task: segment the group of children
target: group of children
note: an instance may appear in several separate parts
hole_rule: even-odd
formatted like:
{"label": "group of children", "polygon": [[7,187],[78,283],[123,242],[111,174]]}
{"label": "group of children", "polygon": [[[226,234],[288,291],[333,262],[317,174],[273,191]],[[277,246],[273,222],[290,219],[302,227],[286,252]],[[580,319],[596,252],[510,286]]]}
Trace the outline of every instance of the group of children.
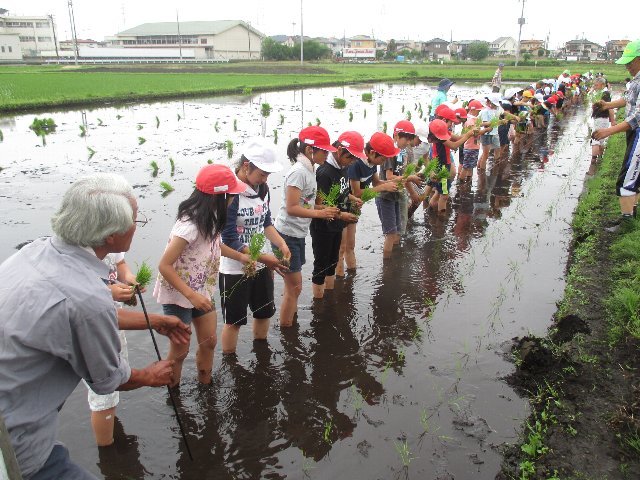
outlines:
{"label": "group of children", "polygon": [[[251,310],[254,340],[266,340],[271,318],[275,315],[274,272],[283,277],[284,287],[279,312],[279,323],[284,329],[295,324],[299,297],[303,288],[302,267],[305,263],[305,239],[310,233],[313,253],[312,292],[314,299],[322,299],[326,291],[334,288],[335,278],[356,267],[356,228],[363,204],[374,199],[384,236],[383,255],[388,258],[406,230],[409,220],[420,205],[436,214],[446,214],[450,188],[457,174],[459,183],[470,182],[474,168],[485,169],[491,150],[497,163],[512,142],[548,124],[550,114],[559,116],[564,106],[577,101],[583,91],[585,78],[564,72],[556,81],[540,81],[528,88],[511,88],[462,103],[461,108],[447,101],[447,92],[454,82],[444,78],[433,101],[431,122],[417,126],[405,119],[396,122],[391,136],[377,131],[367,140],[357,131],[345,131],[332,143],[328,132],[320,126],[307,126],[288,144],[287,155],[292,165],[284,177],[284,198],[275,220],[272,216],[268,176],[284,169],[270,143],[261,137],[248,142],[234,170],[219,164],[207,165],[199,171],[191,196],[179,204],[177,217],[158,267],[159,272],[153,293],[166,315],[174,315],[194,328],[197,339],[196,365],[199,383],[211,383],[217,324],[214,291],[219,288],[223,323],[221,338],[223,355],[233,355],[236,349],[240,327],[247,324],[247,310]],[[168,359],[174,360],[174,384],[180,383],[182,365],[190,346],[171,342]],[[118,280],[131,284],[135,280],[123,263],[123,258],[116,258],[113,271]],[[594,89],[604,90],[606,83],[595,79]],[[600,146],[594,146],[594,158],[601,154]]]}

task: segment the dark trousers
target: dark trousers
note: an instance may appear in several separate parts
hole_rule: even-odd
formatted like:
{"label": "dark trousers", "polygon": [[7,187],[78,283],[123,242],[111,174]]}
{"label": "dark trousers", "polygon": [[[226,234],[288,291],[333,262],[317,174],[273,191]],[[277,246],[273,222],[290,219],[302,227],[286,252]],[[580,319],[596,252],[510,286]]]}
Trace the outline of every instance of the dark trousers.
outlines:
{"label": "dark trousers", "polygon": [[320,231],[314,228],[313,223],[310,229],[312,240],[312,248],[314,256],[312,282],[317,285],[324,285],[325,277],[335,275],[335,271],[338,260],[342,235],[342,231],[334,232]]}

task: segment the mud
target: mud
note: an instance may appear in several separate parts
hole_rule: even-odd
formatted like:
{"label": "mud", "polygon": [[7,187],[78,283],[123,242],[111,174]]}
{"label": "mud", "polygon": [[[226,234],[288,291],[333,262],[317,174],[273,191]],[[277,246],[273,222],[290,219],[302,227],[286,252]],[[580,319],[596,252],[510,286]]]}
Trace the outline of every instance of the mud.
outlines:
{"label": "mud", "polygon": [[[529,415],[527,403],[503,380],[515,367],[502,356],[501,345],[515,337],[542,335],[548,328],[562,294],[570,233],[568,227],[589,163],[587,132],[582,109],[567,114],[564,120],[518,146],[508,162],[499,162],[468,184],[452,188],[452,208],[444,218],[418,211],[400,248],[389,261],[382,261],[382,234],[374,205],[365,205],[357,232],[358,269],[339,281],[323,302],[313,302],[310,290],[311,248],[308,240],[297,328],[282,330],[273,326],[267,343],[253,343],[250,327],[241,328],[237,359],[222,359],[217,349],[212,387],[202,389],[195,380],[194,343],[185,365],[178,403],[195,461],[189,461],[164,389],[123,392],[117,414],[120,422],[114,448],[109,451],[94,447],[84,389],[80,385],[62,409],[59,436],[79,463],[106,479],[129,478],[419,478],[492,479],[501,468],[501,446],[516,442],[522,421]],[[226,152],[215,147],[233,139],[236,159],[248,137],[261,134],[274,141],[274,129],[279,132],[276,150],[286,167],[285,146],[302,126],[320,121],[333,137],[350,128],[369,135],[387,122],[389,129],[409,111],[418,119],[418,98],[425,107],[433,92],[427,84],[409,85],[382,84],[269,93],[248,97],[225,97],[53,113],[58,128],[44,147],[28,128],[33,115],[0,118],[5,140],[0,144],[0,194],[2,198],[0,258],[9,257],[18,243],[50,233],[48,221],[67,186],[79,176],[97,171],[121,172],[135,186],[141,210],[151,221],[138,231],[126,260],[132,267],[146,259],[153,266],[163,251],[179,202],[190,194],[197,170],[209,160],[226,163]],[[135,367],[154,361],[152,343],[145,332],[129,332],[129,357]],[[488,86],[457,83],[450,93],[465,98],[488,93]],[[273,212],[281,206],[282,174],[270,177]],[[169,181],[177,190],[162,198],[159,181]],[[267,119],[260,117],[260,105],[268,101],[274,111]],[[345,111],[331,108],[334,96],[347,99]],[[147,292],[145,304],[153,313],[161,310]],[[360,102],[362,92],[374,92],[373,104]],[[158,178],[151,177],[150,160],[160,165]],[[175,160],[175,175],[169,175],[169,156]],[[276,299],[282,294],[282,283],[276,280]],[[87,126],[87,136],[79,137],[79,125]],[[409,454],[404,460],[399,449],[404,443]],[[90,159],[88,146],[96,152]]]}

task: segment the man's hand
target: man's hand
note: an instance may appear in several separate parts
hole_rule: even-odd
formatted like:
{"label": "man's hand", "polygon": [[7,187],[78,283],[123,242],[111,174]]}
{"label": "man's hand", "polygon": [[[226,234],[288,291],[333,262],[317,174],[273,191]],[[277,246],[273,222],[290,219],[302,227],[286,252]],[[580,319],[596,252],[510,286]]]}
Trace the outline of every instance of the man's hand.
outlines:
{"label": "man's hand", "polygon": [[183,323],[178,317],[171,315],[150,315],[150,321],[152,328],[162,335],[167,336],[172,343],[176,344],[187,345],[190,343],[191,327]]}
{"label": "man's hand", "polygon": [[144,385],[154,387],[158,387],[172,384],[173,380],[173,370],[172,368],[175,362],[172,360],[160,360],[162,361],[155,362],[143,369],[144,375]]}

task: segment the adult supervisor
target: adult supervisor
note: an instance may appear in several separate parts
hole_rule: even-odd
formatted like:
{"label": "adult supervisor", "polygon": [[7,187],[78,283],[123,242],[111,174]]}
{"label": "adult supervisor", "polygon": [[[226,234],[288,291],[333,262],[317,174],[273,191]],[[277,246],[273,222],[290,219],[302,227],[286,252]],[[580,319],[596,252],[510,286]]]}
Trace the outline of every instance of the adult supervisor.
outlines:
{"label": "adult supervisor", "polygon": [[626,132],[626,138],[627,146],[623,163],[616,185],[616,192],[618,196],[621,210],[621,217],[607,230],[613,232],[630,222],[634,215],[637,202],[637,195],[640,189],[640,131],[639,127],[640,119],[640,39],[629,43],[616,63],[625,65],[632,78],[624,98],[617,99],[610,102],[601,102],[600,110],[625,107],[625,120],[612,127],[595,130],[592,135],[594,139],[601,140],[619,132]]}
{"label": "adult supervisor", "polygon": [[[112,174],[97,174],[75,182],[65,194],[61,206],[52,219],[53,237],[37,239],[0,264],[0,413],[4,418],[23,478],[31,480],[68,479],[78,480],[95,479],[93,475],[70,461],[67,449],[55,441],[59,411],[80,380],[84,379],[97,394],[107,394],[117,390],[129,390],[145,386],[162,386],[171,383],[171,361],[160,361],[140,370],[132,369],[120,356],[117,315],[109,288],[102,279],[108,278],[108,266],[101,261],[108,253],[128,251],[136,229],[137,203],[130,185],[120,176]],[[189,339],[190,331],[179,326],[179,320],[165,317],[164,325],[158,326],[160,331],[175,338]]]}

